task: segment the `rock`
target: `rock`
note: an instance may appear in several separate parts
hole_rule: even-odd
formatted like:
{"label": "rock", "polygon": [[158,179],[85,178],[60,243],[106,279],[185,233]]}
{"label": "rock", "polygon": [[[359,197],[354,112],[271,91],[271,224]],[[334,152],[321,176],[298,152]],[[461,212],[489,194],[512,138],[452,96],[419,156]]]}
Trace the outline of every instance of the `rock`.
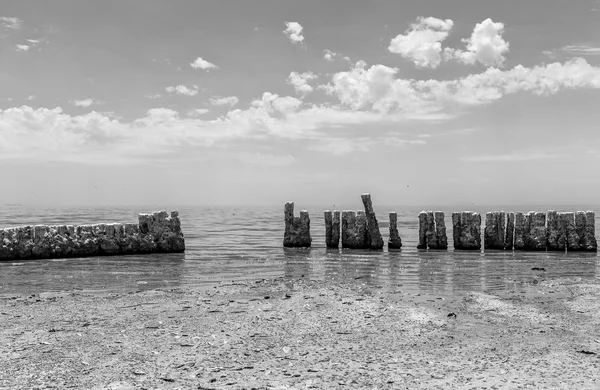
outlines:
{"label": "rock", "polygon": [[285,223],[285,228],[283,246],[286,247],[310,247],[312,240],[310,234],[310,221],[308,212],[304,210],[300,212],[300,217],[294,217],[294,202],[287,202],[284,209]]}
{"label": "rock", "polygon": [[462,250],[481,250],[481,217],[479,213],[468,211],[464,212],[457,212],[452,214],[454,243],[454,248]]}
{"label": "rock", "polygon": [[563,230],[557,211],[549,210],[547,213],[547,219],[546,242],[546,249],[549,251],[565,251],[566,247],[566,230]]}
{"label": "rock", "polygon": [[506,250],[513,250],[514,241],[515,221],[515,216],[514,212],[510,212],[506,213],[506,228],[504,248]]}
{"label": "rock", "polygon": [[525,214],[525,223],[526,233],[524,236],[524,250],[535,251],[541,251],[546,250],[546,215],[542,212],[532,212]]}
{"label": "rock", "polygon": [[370,247],[370,242],[367,227],[366,214],[362,211],[343,210],[342,215],[342,248],[361,249],[366,249]]}
{"label": "rock", "polygon": [[365,210],[366,219],[367,223],[367,227],[369,232],[370,241],[369,245],[371,249],[382,249],[384,245],[384,242],[380,232],[378,222],[375,213],[373,209],[372,202],[370,194],[366,193],[361,195],[361,197]]}
{"label": "rock", "polygon": [[428,219],[428,215],[426,211],[421,211],[418,216],[419,224],[419,240],[418,242],[417,249],[427,249],[427,241]]}
{"label": "rock", "polygon": [[484,232],[484,249],[498,249],[503,250],[505,246],[505,213],[502,211],[497,211],[495,212],[490,212],[486,213],[485,227]]}
{"label": "rock", "polygon": [[32,257],[39,258],[51,258],[53,252],[51,235],[49,227],[44,225],[37,225],[33,227],[34,237],[34,244],[32,248]]}
{"label": "rock", "polygon": [[397,212],[389,212],[389,233],[388,248],[393,249],[398,249],[402,247],[402,242],[398,232],[397,223]]}

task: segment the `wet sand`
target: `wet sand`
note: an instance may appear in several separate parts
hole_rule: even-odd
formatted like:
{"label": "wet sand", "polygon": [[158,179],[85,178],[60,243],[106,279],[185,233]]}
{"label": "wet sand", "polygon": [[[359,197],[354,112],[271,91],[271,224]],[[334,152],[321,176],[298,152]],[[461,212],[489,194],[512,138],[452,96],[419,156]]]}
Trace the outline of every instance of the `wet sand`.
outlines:
{"label": "wet sand", "polygon": [[600,284],[579,279],[532,280],[526,288],[493,293],[469,292],[451,298],[365,284],[359,278],[341,283],[282,278],[255,282],[223,284],[212,288],[187,287],[97,296],[74,292],[45,293],[28,296],[2,296],[0,302],[0,388],[13,389],[68,388],[87,389],[329,389],[334,388],[389,389],[442,388],[465,389],[563,388],[600,389]]}

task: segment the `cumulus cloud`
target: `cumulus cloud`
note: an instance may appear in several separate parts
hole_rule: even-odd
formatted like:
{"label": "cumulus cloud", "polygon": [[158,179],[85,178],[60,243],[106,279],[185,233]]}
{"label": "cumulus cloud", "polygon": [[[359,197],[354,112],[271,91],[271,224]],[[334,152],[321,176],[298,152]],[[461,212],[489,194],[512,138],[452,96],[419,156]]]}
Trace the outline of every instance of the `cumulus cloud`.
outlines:
{"label": "cumulus cloud", "polygon": [[93,104],[102,104],[102,102],[92,98],[85,98],[87,99],[77,100],[73,100],[69,102],[76,107],[80,107],[85,108],[89,107]]}
{"label": "cumulus cloud", "polygon": [[330,50],[326,49],[324,51],[324,59],[327,61],[333,61],[334,57],[338,54]]}
{"label": "cumulus cloud", "polygon": [[305,96],[309,93],[313,91],[313,87],[307,83],[311,80],[317,78],[315,74],[311,72],[297,73],[299,72],[291,72],[288,78],[288,83],[294,87],[295,91],[303,96]]}
{"label": "cumulus cloud", "polygon": [[486,66],[503,66],[505,59],[504,55],[509,51],[509,43],[504,40],[502,36],[504,29],[504,24],[500,22],[495,23],[489,18],[478,24],[477,23],[470,38],[461,40],[466,44],[466,50],[445,49],[445,55],[449,58],[455,58],[466,64],[471,64],[480,63]]}
{"label": "cumulus cloud", "polygon": [[198,94],[198,89],[197,85],[194,85],[190,87],[189,88],[183,85],[179,85],[175,86],[169,86],[165,88],[166,92],[171,93],[175,93],[180,95],[189,96],[194,96]]}
{"label": "cumulus cloud", "polygon": [[30,95],[27,97],[28,98],[26,99],[31,101],[35,99],[36,97],[36,95]]}
{"label": "cumulus cloud", "polygon": [[283,32],[290,40],[293,43],[302,43],[304,39],[303,35],[301,34],[304,27],[297,22],[286,22],[286,28]]}
{"label": "cumulus cloud", "polygon": [[[395,148],[423,144],[427,138],[385,133],[405,121],[440,121],[458,116],[466,109],[493,102],[507,95],[519,92],[527,92],[542,96],[554,94],[567,89],[600,88],[600,67],[591,66],[582,57],[562,63],[558,62],[532,67],[517,66],[507,70],[490,67],[481,73],[455,79],[441,80],[418,80],[399,77],[398,69],[380,64],[370,66],[360,61],[350,70],[333,74],[325,88],[334,101],[321,104],[310,104],[295,97],[266,92],[243,109],[233,109],[214,119],[201,118],[204,109],[199,109],[192,115],[183,117],[173,109],[161,107],[151,109],[144,115],[130,122],[104,113],[94,112],[83,115],[71,115],[64,113],[60,107],[35,109],[25,106],[0,110],[0,159],[14,159],[75,161],[103,164],[156,160],[163,156],[167,159],[180,155],[183,150],[196,151],[199,146],[206,147],[246,139],[270,141],[280,139],[300,141],[311,149],[340,154],[369,149],[372,144],[387,144]],[[230,106],[239,102],[236,96],[210,99],[212,104]],[[524,155],[516,154],[503,157],[496,156],[498,161],[525,159]],[[365,125],[373,130],[356,137],[357,125]],[[95,102],[92,98],[83,100],[85,108]],[[333,143],[336,147],[322,147]]]}
{"label": "cumulus cloud", "polygon": [[398,69],[376,64],[367,69],[365,62],[357,64],[352,70],[334,74],[330,83],[324,87],[328,93],[336,96],[343,105],[355,110],[371,110],[383,113],[401,112],[414,116],[439,112],[453,108],[479,105],[489,103],[499,99],[508,94],[524,91],[540,95],[554,94],[563,89],[584,88],[600,88],[600,68],[591,66],[582,57],[563,63],[555,63],[529,68],[520,65],[506,71],[495,68],[488,68],[485,72],[451,80],[420,80],[396,78]]}
{"label": "cumulus cloud", "polygon": [[401,34],[392,39],[388,48],[390,52],[399,54],[403,57],[412,60],[417,67],[423,67],[436,68],[442,60],[442,46],[441,42],[445,40],[453,26],[453,21],[449,19],[444,20],[431,17],[419,17],[404,34]]}
{"label": "cumulus cloud", "polygon": [[199,56],[196,60],[191,63],[190,64],[191,67],[197,69],[209,70],[210,69],[218,69],[218,66],[210,62],[205,60],[200,57]]}
{"label": "cumulus cloud", "polygon": [[239,101],[239,99],[235,96],[228,96],[230,97],[212,98],[210,100],[211,105],[220,106],[228,105],[232,107],[236,105]]}
{"label": "cumulus cloud", "polygon": [[20,29],[22,25],[23,21],[21,19],[14,17],[0,17],[0,25],[5,28],[10,29]]}
{"label": "cumulus cloud", "polygon": [[15,46],[17,51],[27,51],[31,48],[29,47],[31,46],[22,44],[18,44]]}

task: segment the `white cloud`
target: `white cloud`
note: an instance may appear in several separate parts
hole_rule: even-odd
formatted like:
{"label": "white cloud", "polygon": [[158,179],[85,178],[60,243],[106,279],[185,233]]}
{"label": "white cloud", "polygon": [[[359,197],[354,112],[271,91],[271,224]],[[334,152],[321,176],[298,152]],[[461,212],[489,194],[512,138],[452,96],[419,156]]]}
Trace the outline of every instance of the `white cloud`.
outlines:
{"label": "white cloud", "polygon": [[450,49],[445,49],[445,55],[449,58],[456,58],[466,64],[474,64],[478,62],[486,66],[503,66],[505,59],[504,55],[509,51],[509,43],[504,40],[502,36],[504,29],[504,24],[500,22],[495,23],[489,18],[478,24],[477,23],[470,38],[461,40],[466,44],[466,51]]}
{"label": "white cloud", "polygon": [[1,24],[4,28],[13,29],[17,29],[21,28],[23,22],[21,19],[14,17],[0,17],[0,26]]}
{"label": "white cloud", "polygon": [[228,96],[230,97],[215,98],[211,98],[209,102],[213,105],[218,106],[228,105],[232,107],[236,105],[239,101],[239,99],[235,96]]}
{"label": "white cloud", "polygon": [[288,78],[288,82],[294,87],[296,92],[300,94],[304,97],[309,93],[313,91],[313,87],[307,82],[318,77],[314,73],[310,72],[299,73],[295,72],[291,72]]}
{"label": "white cloud", "polygon": [[144,96],[145,98],[152,99],[157,99],[162,97],[162,95],[158,93],[154,94],[149,94]]}
{"label": "white cloud", "polygon": [[197,69],[209,70],[210,69],[218,69],[218,66],[210,62],[205,60],[200,57],[199,56],[196,60],[191,63],[190,64],[191,67]]}
{"label": "white cloud", "polygon": [[206,114],[210,112],[210,110],[202,108],[203,109],[194,109],[189,112],[189,115],[193,115],[195,116],[202,115]]}
{"label": "white cloud", "polygon": [[453,26],[453,21],[449,19],[444,20],[431,17],[419,17],[404,34],[401,34],[392,39],[388,48],[390,52],[399,54],[403,57],[412,60],[417,67],[425,67],[436,68],[440,63],[442,59],[442,47],[441,42],[445,40]]}
{"label": "white cloud", "polygon": [[177,86],[169,86],[165,88],[166,92],[171,93],[175,93],[186,96],[194,96],[198,94],[198,87],[195,85],[189,88],[183,85],[179,85]]}
{"label": "white cloud", "polygon": [[97,100],[92,98],[88,98],[86,99],[78,100],[74,100],[70,101],[70,103],[77,107],[80,107],[85,108],[89,107],[93,104],[102,104],[103,102]]}
{"label": "white cloud", "polygon": [[26,99],[31,101],[35,99],[37,97],[34,95],[30,95],[27,97],[28,98]]}
{"label": "white cloud", "polygon": [[600,55],[600,47],[596,47],[588,45],[569,45],[561,48],[561,50],[569,53],[575,55]]}
{"label": "white cloud", "polygon": [[28,51],[30,47],[29,45],[19,44],[16,45],[16,50],[19,51]]}
{"label": "white cloud", "polygon": [[491,68],[479,74],[474,74],[454,80],[420,80],[395,78],[398,69],[376,64],[367,69],[365,62],[360,62],[350,71],[336,73],[332,77],[332,82],[324,87],[328,93],[336,96],[343,105],[355,110],[370,110],[387,114],[400,113],[414,118],[420,115],[428,116],[433,113],[452,112],[456,115],[456,109],[489,103],[509,94],[525,91],[540,95],[554,94],[563,89],[586,88],[600,88],[600,68],[591,66],[582,57],[563,63],[556,62],[546,65],[529,68],[519,65],[507,71]]}
{"label": "white cloud", "polygon": [[283,32],[290,40],[293,43],[299,43],[303,42],[304,38],[302,34],[303,26],[296,22],[285,22],[286,26],[286,28]]}
{"label": "white cloud", "polygon": [[324,59],[327,61],[333,61],[334,57],[338,54],[330,50],[326,49],[324,51]]}

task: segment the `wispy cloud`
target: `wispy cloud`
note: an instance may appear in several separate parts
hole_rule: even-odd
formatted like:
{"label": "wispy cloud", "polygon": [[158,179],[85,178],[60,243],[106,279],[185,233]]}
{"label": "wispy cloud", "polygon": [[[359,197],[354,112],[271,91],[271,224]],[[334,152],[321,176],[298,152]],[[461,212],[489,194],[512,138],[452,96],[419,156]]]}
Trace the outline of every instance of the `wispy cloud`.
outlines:
{"label": "wispy cloud", "polygon": [[191,67],[197,69],[209,70],[210,69],[218,69],[218,66],[208,61],[207,61],[200,57],[199,56],[196,60],[191,63],[190,64]]}
{"label": "wispy cloud", "polygon": [[200,109],[194,109],[189,111],[188,115],[195,116],[203,115],[209,113],[210,111],[210,110],[202,108]]}
{"label": "wispy cloud", "polygon": [[219,106],[228,105],[232,107],[236,105],[239,101],[239,99],[235,96],[228,96],[230,97],[212,98],[211,97],[210,102],[212,105]]}
{"label": "wispy cloud", "polygon": [[588,45],[567,45],[569,46],[564,46],[561,50],[569,53],[575,55],[600,55],[600,47]]}
{"label": "wispy cloud", "polygon": [[198,86],[196,85],[190,86],[192,87],[187,87],[183,85],[180,85],[176,86],[169,86],[165,88],[166,92],[171,93],[175,93],[180,95],[189,96],[194,96],[198,94]]}
{"label": "wispy cloud", "polygon": [[24,22],[20,19],[15,17],[0,17],[0,25],[5,28],[10,29],[20,29],[23,23]]}
{"label": "wispy cloud", "polygon": [[22,44],[18,44],[15,46],[17,51],[22,51],[20,52],[27,51],[31,48],[29,47],[31,46]]}
{"label": "wispy cloud", "polygon": [[94,104],[103,104],[104,102],[97,100],[93,98],[85,98],[87,99],[75,100],[70,101],[71,104],[77,107],[86,108],[87,108]]}
{"label": "wispy cloud", "polygon": [[304,39],[303,34],[302,36],[303,27],[300,23],[296,22],[285,22],[286,26],[286,28],[283,32],[289,39],[292,43],[296,44],[297,43],[302,43]]}
{"label": "wispy cloud", "polygon": [[462,161],[471,162],[516,162],[536,160],[554,159],[564,157],[566,156],[562,154],[549,154],[545,152],[537,151],[520,151],[518,152],[514,152],[510,154],[492,155],[488,155],[470,156],[461,158]]}

